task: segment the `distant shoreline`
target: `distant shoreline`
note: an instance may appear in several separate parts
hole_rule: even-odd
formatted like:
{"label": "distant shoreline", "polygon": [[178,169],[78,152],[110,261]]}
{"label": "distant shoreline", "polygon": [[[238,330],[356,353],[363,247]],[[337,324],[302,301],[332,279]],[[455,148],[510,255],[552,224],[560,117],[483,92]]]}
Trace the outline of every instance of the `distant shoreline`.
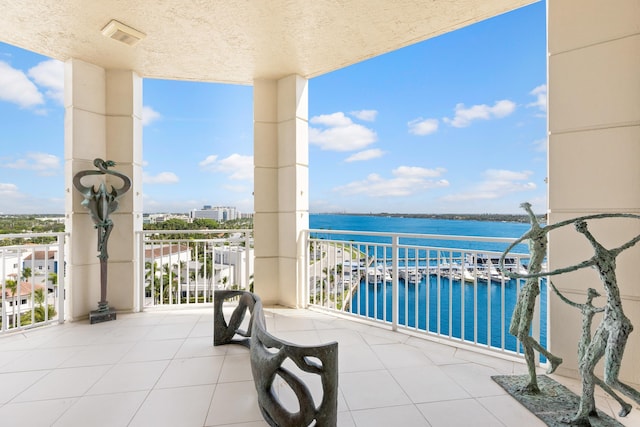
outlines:
{"label": "distant shoreline", "polygon": [[[348,213],[344,212],[340,213],[330,213],[313,213],[319,215],[334,215],[357,216],[383,217],[406,218],[442,219],[453,220],[489,221],[492,222],[506,222],[529,223],[529,217],[524,214],[417,214],[395,213]],[[539,220],[542,222],[546,222],[546,215],[538,215]]]}

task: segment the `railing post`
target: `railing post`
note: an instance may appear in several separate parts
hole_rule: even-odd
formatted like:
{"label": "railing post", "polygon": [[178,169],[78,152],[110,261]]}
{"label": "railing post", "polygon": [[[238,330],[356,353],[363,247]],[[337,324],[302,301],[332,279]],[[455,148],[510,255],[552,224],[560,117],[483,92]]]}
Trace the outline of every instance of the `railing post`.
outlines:
{"label": "railing post", "polygon": [[399,236],[393,234],[392,241],[392,330],[397,332],[399,317],[399,312],[398,308],[399,300],[399,271],[398,267],[399,247]]}
{"label": "railing post", "polygon": [[308,308],[309,304],[309,288],[310,284],[309,279],[310,259],[309,254],[309,238],[310,234],[306,229],[301,231],[300,241],[298,263],[299,261],[298,276],[299,280],[298,287],[298,293],[300,296],[299,305],[303,308]]}
{"label": "railing post", "polygon": [[138,253],[134,260],[137,264],[137,286],[136,288],[137,292],[136,311],[141,313],[144,309],[145,287],[145,250],[144,246],[145,242],[145,235],[141,232],[136,232],[137,240],[137,249]]}
{"label": "railing post", "polygon": [[250,231],[248,230],[244,232],[245,236],[245,279],[242,284],[244,285],[243,289],[247,291],[254,291],[249,289],[249,285],[251,281],[251,250],[251,246]]}
{"label": "railing post", "polygon": [[65,320],[65,311],[66,289],[66,285],[65,272],[66,268],[65,245],[66,233],[57,233],[58,253],[58,271],[57,275],[58,307],[58,323],[62,324]]}

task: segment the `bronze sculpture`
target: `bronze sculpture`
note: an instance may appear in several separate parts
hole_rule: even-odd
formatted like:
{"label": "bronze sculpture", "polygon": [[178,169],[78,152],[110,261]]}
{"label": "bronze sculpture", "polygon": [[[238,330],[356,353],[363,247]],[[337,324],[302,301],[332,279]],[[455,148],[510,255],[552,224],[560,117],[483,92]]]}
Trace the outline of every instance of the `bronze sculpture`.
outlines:
{"label": "bronze sculpture", "polygon": [[[592,302],[594,298],[601,296],[594,288],[588,288],[587,293],[587,298],[586,302],[582,304],[572,301],[563,295],[555,286],[552,281],[550,284],[555,293],[562,301],[571,306],[580,309],[582,316],[582,334],[578,344],[578,362],[581,363],[592,340],[591,333],[591,329],[593,318],[595,314],[604,312],[605,307],[595,307]],[[599,386],[607,393],[615,399],[621,406],[619,417],[625,417],[632,409],[631,405],[623,400],[601,379],[594,375],[593,377],[595,384]],[[593,394],[591,405],[595,412],[595,402]]]}
{"label": "bronze sculpture", "polygon": [[[619,213],[588,215],[556,223],[543,228],[545,234],[554,229],[574,224],[577,231],[585,236],[594,249],[595,255],[587,260],[572,266],[560,268],[547,272],[530,272],[523,274],[512,272],[504,272],[511,278],[537,279],[543,277],[557,275],[592,266],[597,270],[606,292],[607,302],[602,320],[589,342],[580,350],[584,353],[579,355],[578,366],[582,381],[582,391],[578,411],[567,423],[574,425],[590,425],[589,416],[597,414],[594,396],[595,385],[603,383],[594,374],[595,365],[604,357],[604,383],[611,391],[616,390],[640,404],[640,392],[619,380],[619,374],[624,351],[628,337],[633,330],[633,326],[623,311],[615,269],[617,256],[640,241],[640,234],[615,249],[605,249],[588,230],[587,220],[610,218],[623,218],[640,219],[640,215]],[[502,266],[506,255],[510,250],[531,235],[527,233],[508,247],[501,257],[500,265]],[[627,415],[630,408],[625,404],[621,403],[620,417]],[[540,247],[532,246],[532,251],[540,250]],[[591,332],[583,330],[583,334]]]}
{"label": "bronze sculpture", "polygon": [[[562,358],[555,356],[539,344],[529,333],[534,314],[535,305],[537,297],[540,293],[540,289],[537,276],[527,275],[525,284],[519,293],[509,329],[510,333],[518,338],[523,346],[529,374],[529,382],[523,391],[530,393],[539,393],[539,389],[535,369],[535,358],[534,349],[545,355],[550,362],[550,366],[547,373],[553,373],[562,362]],[[547,243],[547,227],[541,227],[529,203],[524,203],[520,206],[525,209],[530,218],[531,229],[506,249],[500,259],[500,269],[504,272],[504,260],[507,253],[520,242],[526,239],[530,241],[531,256],[528,268],[530,274],[539,273],[546,253]]]}
{"label": "bronze sculpture", "polygon": [[[106,298],[107,292],[107,264],[108,256],[107,245],[110,234],[114,225],[110,215],[118,209],[118,199],[124,195],[131,187],[131,180],[125,175],[108,169],[116,165],[113,161],[96,158],[93,163],[97,170],[86,170],[78,172],[73,179],[73,185],[83,196],[82,205],[87,208],[98,232],[97,248],[99,252],[101,279],[101,297],[98,303],[98,310],[90,313],[91,323],[116,319],[115,311],[109,308]],[[83,177],[93,175],[110,175],[118,177],[124,181],[121,188],[117,189],[112,187],[110,192],[103,181],[97,189],[93,186],[84,186],[81,181]]]}

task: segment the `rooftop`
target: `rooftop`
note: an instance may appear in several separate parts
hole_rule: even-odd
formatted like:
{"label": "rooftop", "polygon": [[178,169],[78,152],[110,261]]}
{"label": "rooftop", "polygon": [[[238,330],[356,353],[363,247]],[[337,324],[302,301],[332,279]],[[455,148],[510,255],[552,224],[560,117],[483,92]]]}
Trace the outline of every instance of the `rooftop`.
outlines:
{"label": "rooftop", "polygon": [[[251,378],[248,349],[235,345],[213,347],[212,342],[213,308],[157,310],[119,315],[115,321],[90,325],[85,321],[40,328],[0,337],[0,420],[7,425],[85,426],[90,421],[91,426],[267,426],[257,406],[255,389]],[[309,344],[337,340],[339,344],[339,379],[338,426],[396,426],[541,426],[545,425],[508,395],[491,379],[492,375],[525,373],[526,365],[468,351],[309,310],[270,308],[265,311],[269,331],[288,341]],[[618,411],[616,403],[598,394],[598,407],[613,416]],[[640,425],[640,413],[635,409],[624,421],[625,425]],[[558,381],[575,391],[580,390],[576,380],[553,376]]]}

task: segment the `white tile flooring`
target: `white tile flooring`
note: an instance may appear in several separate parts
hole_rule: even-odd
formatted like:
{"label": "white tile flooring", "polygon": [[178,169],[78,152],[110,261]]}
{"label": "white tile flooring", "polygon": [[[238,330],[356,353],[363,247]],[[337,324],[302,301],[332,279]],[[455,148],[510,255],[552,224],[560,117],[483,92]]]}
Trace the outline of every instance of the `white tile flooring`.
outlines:
{"label": "white tile flooring", "polygon": [[[154,426],[223,426],[250,427],[267,426],[260,413],[251,376],[247,348],[234,345],[212,347],[212,307],[119,314],[116,321],[90,325],[86,321],[46,327],[0,337],[0,426],[19,426]],[[339,344],[339,426],[375,427],[404,426],[516,426],[545,426],[491,380],[491,375],[525,373],[525,365],[506,361],[308,310],[266,309],[267,327],[271,333],[292,342],[311,344],[336,340]],[[616,403],[599,396],[598,406],[613,416],[618,411]],[[626,426],[640,425],[640,409],[635,407],[630,416],[620,420]],[[576,381],[553,377],[575,391],[580,391]]]}

